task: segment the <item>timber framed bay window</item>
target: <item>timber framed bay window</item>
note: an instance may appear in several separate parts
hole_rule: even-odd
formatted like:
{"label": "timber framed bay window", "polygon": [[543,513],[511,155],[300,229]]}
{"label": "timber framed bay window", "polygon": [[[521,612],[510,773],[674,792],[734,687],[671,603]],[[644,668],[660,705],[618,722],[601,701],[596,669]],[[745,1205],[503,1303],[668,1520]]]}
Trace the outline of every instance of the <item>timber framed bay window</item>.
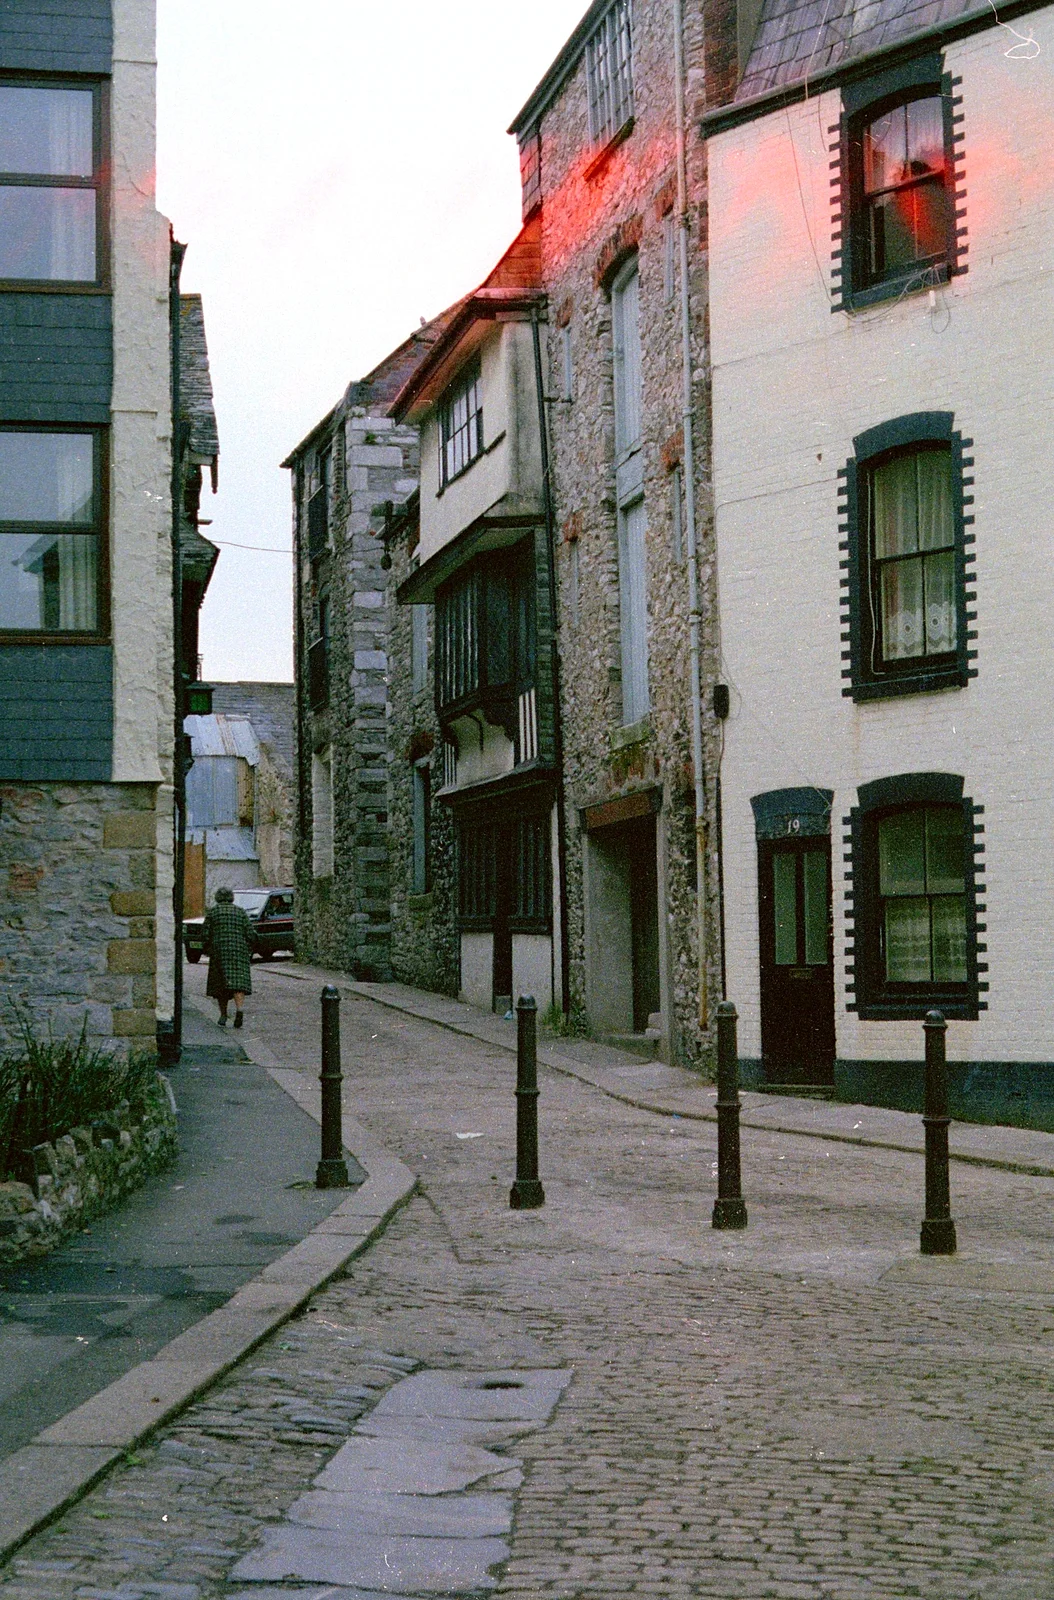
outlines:
{"label": "timber framed bay window", "polygon": [[8,284],[100,286],[104,273],[102,117],[102,86],[0,81],[0,280]]}
{"label": "timber framed bay window", "polygon": [[0,633],[21,638],[65,636],[102,637],[108,629],[105,492],[105,442],[102,430],[16,427],[0,427]]}
{"label": "timber framed bay window", "polygon": [[473,561],[437,592],[435,620],[436,709],[443,721],[481,709],[490,722],[502,726],[516,748],[516,765],[538,758],[536,568],[530,539],[508,550],[491,552]]}
{"label": "timber framed bay window", "polygon": [[549,812],[540,811],[500,818],[496,813],[484,816],[467,812],[458,823],[458,924],[461,931],[491,932],[500,922],[512,933],[550,933],[552,924],[552,875]]}
{"label": "timber framed bay window", "polygon": [[963,795],[963,779],[950,774],[918,773],[863,784],[849,821],[853,937],[849,987],[854,997],[849,1006],[865,1019],[920,1017],[935,1006],[951,1017],[972,1018],[986,1005],[978,996],[989,987],[979,976],[988,969],[977,957],[987,949],[976,936],[985,930],[976,915],[985,908],[978,901],[982,826],[976,819],[982,810]]}
{"label": "timber framed bay window", "polygon": [[477,357],[459,376],[444,397],[440,407],[440,483],[444,486],[469,468],[483,452],[482,382],[480,361]]}
{"label": "timber framed bay window", "polygon": [[843,625],[845,694],[859,701],[961,686],[974,674],[974,648],[972,570],[972,495],[965,492],[974,482],[963,471],[974,463],[963,451],[973,443],[952,430],[952,413],[918,413],[874,428],[854,439],[855,454],[842,473],[843,588]]}
{"label": "timber framed bay window", "polygon": [[964,270],[965,230],[957,225],[957,161],[961,118],[953,112],[962,100],[953,93],[953,80],[944,72],[940,55],[934,53],[843,89],[843,118],[838,131],[841,175],[836,198],[836,261],[840,261],[841,299],[834,309],[852,309],[945,282],[952,273]]}
{"label": "timber framed bay window", "polygon": [[615,0],[587,42],[586,65],[590,134],[593,145],[601,148],[630,130],[634,114],[632,59],[632,0]]}

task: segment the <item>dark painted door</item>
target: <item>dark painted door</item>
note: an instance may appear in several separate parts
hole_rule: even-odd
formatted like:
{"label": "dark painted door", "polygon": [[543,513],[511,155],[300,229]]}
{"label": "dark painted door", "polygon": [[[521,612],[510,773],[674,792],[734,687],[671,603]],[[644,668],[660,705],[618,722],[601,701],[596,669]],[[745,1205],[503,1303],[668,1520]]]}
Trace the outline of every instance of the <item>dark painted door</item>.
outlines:
{"label": "dark painted door", "polygon": [[513,987],[512,936],[510,928],[510,919],[513,885],[512,881],[513,863],[512,837],[508,829],[500,826],[497,830],[495,869],[495,899],[493,929],[493,1003],[495,1008],[503,1013],[514,1004]]}
{"label": "dark painted door", "polygon": [[650,1016],[661,1009],[659,962],[658,887],[655,821],[652,816],[627,825],[630,893],[633,994],[633,1030],[640,1034],[647,1029]]}
{"label": "dark painted door", "polygon": [[766,1080],[773,1083],[825,1085],[832,1084],[835,1046],[829,838],[759,841],[760,952],[762,1048]]}

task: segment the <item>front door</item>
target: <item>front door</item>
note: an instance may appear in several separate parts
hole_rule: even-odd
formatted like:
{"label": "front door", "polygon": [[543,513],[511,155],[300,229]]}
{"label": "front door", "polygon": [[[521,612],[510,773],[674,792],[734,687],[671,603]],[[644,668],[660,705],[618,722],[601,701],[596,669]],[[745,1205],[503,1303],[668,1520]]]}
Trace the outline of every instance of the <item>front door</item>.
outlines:
{"label": "front door", "polygon": [[760,952],[762,1051],[766,1079],[769,1083],[832,1085],[835,1046],[829,838],[815,838],[759,841]]}

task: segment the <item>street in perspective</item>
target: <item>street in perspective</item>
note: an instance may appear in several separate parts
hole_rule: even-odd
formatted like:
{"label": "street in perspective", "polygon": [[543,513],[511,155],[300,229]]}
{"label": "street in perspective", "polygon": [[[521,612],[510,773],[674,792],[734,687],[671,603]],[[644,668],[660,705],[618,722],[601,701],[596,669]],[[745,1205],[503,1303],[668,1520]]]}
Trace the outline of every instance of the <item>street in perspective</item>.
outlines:
{"label": "street in perspective", "polygon": [[4,0],[0,7],[0,1600],[1054,1600],[1054,910],[1050,496],[1054,3],[660,0],[406,1],[397,13],[311,0],[294,16],[241,0]]}

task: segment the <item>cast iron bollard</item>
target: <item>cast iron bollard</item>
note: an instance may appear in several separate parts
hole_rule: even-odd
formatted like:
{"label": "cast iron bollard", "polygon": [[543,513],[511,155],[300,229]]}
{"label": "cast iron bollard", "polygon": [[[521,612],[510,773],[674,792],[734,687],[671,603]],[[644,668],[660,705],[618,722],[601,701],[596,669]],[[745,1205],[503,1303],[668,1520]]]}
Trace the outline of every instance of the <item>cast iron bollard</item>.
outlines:
{"label": "cast iron bollard", "polygon": [[510,1207],[514,1209],[530,1209],[543,1206],[545,1198],[543,1188],[538,1176],[537,1069],[536,1042],[536,1000],[531,996],[521,996],[517,1002],[517,1165],[516,1178],[510,1192]]}
{"label": "cast iron bollard", "polygon": [[321,994],[322,1020],[321,1072],[321,1158],[316,1169],[316,1188],[349,1187],[349,1173],[343,1154],[341,1100],[342,1077],[340,1059],[339,993],[334,986],[326,985]]}
{"label": "cast iron bollard", "polygon": [[921,1227],[920,1252],[929,1255],[948,1255],[956,1253],[957,1246],[955,1225],[950,1212],[947,1087],[946,1078],[946,1020],[939,1010],[930,1010],[924,1019],[926,1079],[924,1122],[925,1135],[925,1218]]}
{"label": "cast iron bollard", "polygon": [[737,1040],[737,1012],[733,1003],[725,999],[716,1007],[718,1054],[718,1179],[719,1193],[713,1208],[712,1225],[714,1229],[730,1230],[746,1228],[748,1222],[747,1211],[742,1197],[741,1180],[739,1119],[740,1115]]}

